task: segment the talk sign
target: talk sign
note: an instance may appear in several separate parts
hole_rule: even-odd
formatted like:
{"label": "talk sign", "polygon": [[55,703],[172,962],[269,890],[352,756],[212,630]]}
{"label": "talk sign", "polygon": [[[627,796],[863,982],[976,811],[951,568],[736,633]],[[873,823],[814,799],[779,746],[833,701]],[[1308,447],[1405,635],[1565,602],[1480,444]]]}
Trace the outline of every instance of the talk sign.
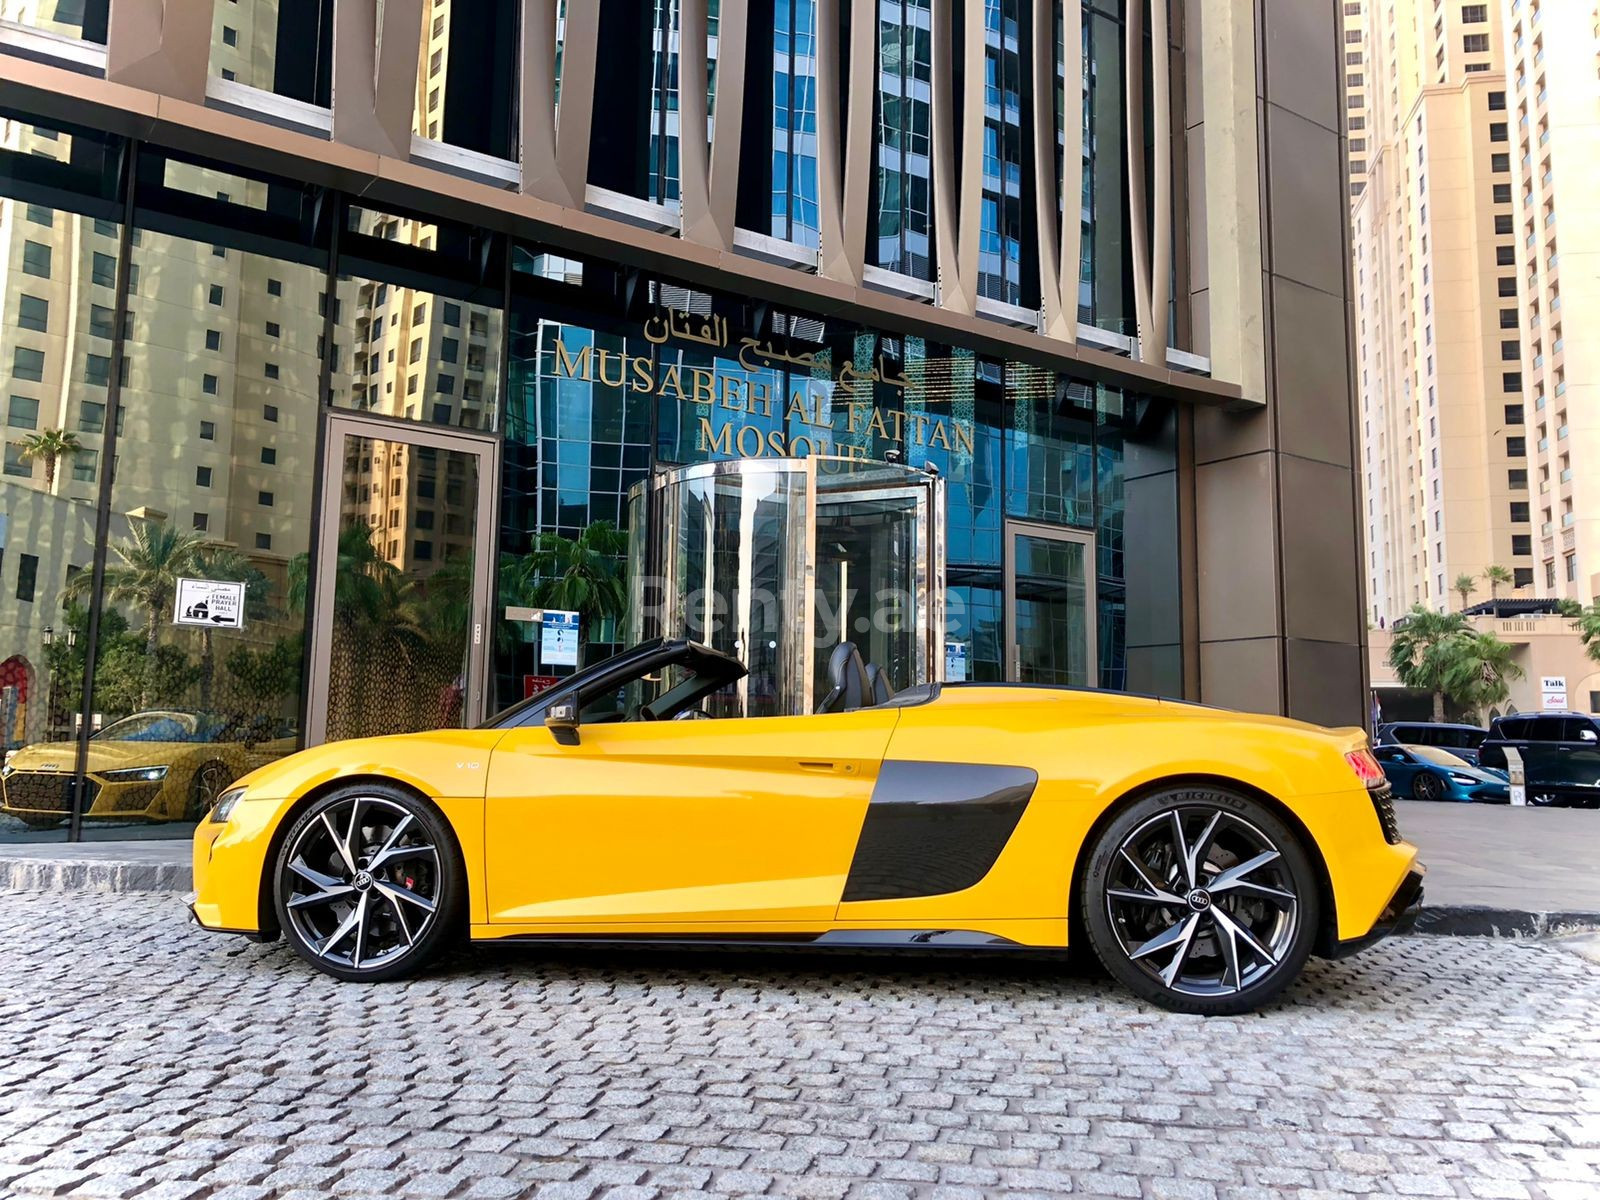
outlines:
{"label": "talk sign", "polygon": [[245,584],[240,581],[222,581],[187,578],[178,578],[175,600],[174,623],[182,625],[239,629],[243,626]]}

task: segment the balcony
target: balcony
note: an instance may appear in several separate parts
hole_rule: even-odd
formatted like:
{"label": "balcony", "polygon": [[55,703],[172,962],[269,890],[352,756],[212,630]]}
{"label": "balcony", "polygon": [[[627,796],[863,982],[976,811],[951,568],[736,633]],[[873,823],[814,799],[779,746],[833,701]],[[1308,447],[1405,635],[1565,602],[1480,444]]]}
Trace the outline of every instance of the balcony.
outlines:
{"label": "balcony", "polygon": [[1559,475],[1560,482],[1563,484],[1569,483],[1572,478],[1573,472],[1571,468],[1566,468],[1561,471]]}
{"label": "balcony", "polygon": [[[1575,524],[1576,516],[1575,512],[1567,512],[1562,515],[1561,524],[1564,530],[1571,530]],[[1565,541],[1568,535],[1564,535]]]}

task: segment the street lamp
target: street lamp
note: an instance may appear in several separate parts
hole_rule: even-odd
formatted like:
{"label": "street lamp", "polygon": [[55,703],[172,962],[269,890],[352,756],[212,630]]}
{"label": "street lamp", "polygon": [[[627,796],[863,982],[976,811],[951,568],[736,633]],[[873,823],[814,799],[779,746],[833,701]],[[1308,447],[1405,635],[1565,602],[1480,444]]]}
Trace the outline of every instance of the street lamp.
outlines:
{"label": "street lamp", "polygon": [[53,626],[47,625],[42,629],[42,644],[47,648],[53,645],[54,641],[54,631]]}

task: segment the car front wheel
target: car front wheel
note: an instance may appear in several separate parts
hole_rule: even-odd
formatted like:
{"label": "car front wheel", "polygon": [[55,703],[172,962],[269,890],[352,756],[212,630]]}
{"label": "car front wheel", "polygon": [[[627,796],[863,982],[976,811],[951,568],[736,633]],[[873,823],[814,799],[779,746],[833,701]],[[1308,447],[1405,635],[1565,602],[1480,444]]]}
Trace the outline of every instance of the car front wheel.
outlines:
{"label": "car front wheel", "polygon": [[1206,1015],[1235,1014],[1253,1010],[1278,995],[1298,975],[1311,951],[1320,913],[1315,871],[1299,840],[1267,806],[1252,798],[1220,789],[1179,787],[1143,798],[1118,815],[1092,846],[1081,894],[1082,913],[1090,942],[1108,971],[1142,998],[1174,1011]]}
{"label": "car front wheel", "polygon": [[459,930],[465,902],[464,868],[448,823],[432,804],[403,789],[380,784],[362,784],[343,789],[317,800],[297,819],[281,847],[275,870],[275,904],[280,927],[295,950],[320,970],[346,981],[383,981],[414,973],[438,955]]}

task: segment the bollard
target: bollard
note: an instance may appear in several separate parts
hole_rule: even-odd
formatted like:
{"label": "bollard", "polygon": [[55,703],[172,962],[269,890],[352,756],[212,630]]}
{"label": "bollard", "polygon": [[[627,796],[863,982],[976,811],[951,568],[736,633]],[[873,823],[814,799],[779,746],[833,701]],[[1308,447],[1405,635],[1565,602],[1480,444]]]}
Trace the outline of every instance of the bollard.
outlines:
{"label": "bollard", "polygon": [[1516,748],[1508,746],[1504,751],[1507,763],[1510,786],[1510,804],[1516,806],[1527,806],[1526,770],[1520,753]]}

